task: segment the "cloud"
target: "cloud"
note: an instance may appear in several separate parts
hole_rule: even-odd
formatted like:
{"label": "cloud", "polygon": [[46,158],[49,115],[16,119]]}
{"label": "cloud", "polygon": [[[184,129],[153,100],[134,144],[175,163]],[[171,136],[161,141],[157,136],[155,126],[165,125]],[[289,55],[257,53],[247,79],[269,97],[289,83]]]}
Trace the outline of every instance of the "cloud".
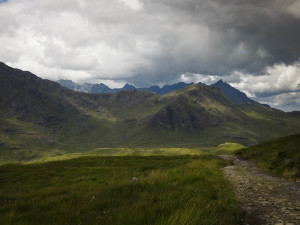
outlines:
{"label": "cloud", "polygon": [[[260,102],[268,104],[273,107],[288,111],[295,110],[300,110],[300,61],[290,65],[281,64],[277,64],[266,68],[266,74],[257,76],[247,74],[237,73],[237,72],[228,77],[222,78],[233,86],[240,90],[244,91],[247,95]],[[239,79],[234,80],[234,77],[238,77]]]}
{"label": "cloud", "polygon": [[[2,1],[0,5],[0,60],[16,67],[29,70],[42,77],[50,79],[65,78],[80,82],[89,82],[97,80],[120,83],[127,82],[140,87],[174,82],[180,80],[191,80],[212,82],[221,77],[242,88],[254,96],[264,96],[275,93],[288,92],[296,90],[292,83],[296,81],[295,75],[289,75],[290,66],[295,67],[300,58],[300,47],[299,42],[300,28],[299,0],[280,1],[276,0],[209,0],[162,0],[158,1],[144,0],[102,0],[98,1],[72,0],[47,0],[43,1],[33,0],[14,0]],[[276,82],[265,78],[269,74],[279,73],[280,66],[287,71],[273,76]],[[194,74],[194,78],[187,78],[187,73]],[[249,82],[250,78],[256,80],[256,84]],[[245,87],[250,83],[254,88]],[[277,71],[270,71],[275,67]]]}
{"label": "cloud", "polygon": [[292,4],[287,7],[287,11],[293,15],[295,17],[299,19],[300,17],[300,1],[298,0],[299,1],[294,1]]}
{"label": "cloud", "polygon": [[278,108],[285,111],[293,111],[298,110],[299,112],[300,100],[300,92],[292,92],[290,93],[284,93],[272,96],[258,98],[257,101],[258,99],[261,103],[265,103],[270,105],[275,108]]}
{"label": "cloud", "polygon": [[118,0],[121,2],[125,4],[125,6],[129,7],[130,9],[134,11],[138,11],[143,10],[144,6],[142,2],[138,0]]}
{"label": "cloud", "polygon": [[230,83],[235,86],[235,87],[253,94],[251,96],[258,97],[264,97],[271,96],[283,93],[292,92],[300,92],[300,62],[297,62],[291,65],[278,64],[266,68],[266,74],[257,76],[252,75],[248,74],[236,73],[241,80],[234,81]]}

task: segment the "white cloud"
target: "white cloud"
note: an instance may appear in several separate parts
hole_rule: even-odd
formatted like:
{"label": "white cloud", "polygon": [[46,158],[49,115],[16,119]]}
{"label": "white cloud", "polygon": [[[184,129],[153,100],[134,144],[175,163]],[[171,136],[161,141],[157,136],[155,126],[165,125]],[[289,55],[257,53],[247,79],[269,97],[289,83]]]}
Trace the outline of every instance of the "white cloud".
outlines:
{"label": "white cloud", "polygon": [[300,18],[300,0],[297,0],[295,1],[290,5],[287,7],[287,11],[297,18]]}
{"label": "white cloud", "polygon": [[[271,67],[267,67],[266,74],[258,76],[250,75],[248,74],[238,73],[238,76],[241,79],[235,81],[234,79],[229,83],[236,88],[246,93],[250,97],[260,102],[268,104],[273,107],[278,108],[289,111],[294,110],[300,110],[300,62],[290,65],[278,64]],[[228,81],[225,76],[224,80]]]}
{"label": "white cloud", "polygon": [[300,91],[300,86],[299,88],[300,80],[300,62],[290,65],[279,64],[266,68],[266,74],[258,76],[247,74],[239,73],[239,78],[240,76],[241,81],[236,82],[232,82],[232,85],[239,89],[249,92],[257,96],[266,95],[272,95],[285,92],[291,92]]}
{"label": "white cloud", "polygon": [[284,93],[272,96],[256,98],[256,100],[261,101],[259,102],[267,104],[275,108],[278,108],[285,111],[291,111],[300,110],[300,92],[292,92],[290,93]]}
{"label": "white cloud", "polygon": [[191,83],[191,82],[195,83],[199,83],[200,82],[209,85],[214,83],[218,81],[218,80],[222,78],[219,76],[212,75],[196,74],[190,73],[186,73],[181,75],[179,80],[175,82],[180,82]]}
{"label": "white cloud", "polygon": [[123,86],[127,83],[126,81],[118,80],[112,80],[104,79],[106,80],[98,79],[92,79],[90,80],[85,80],[78,83],[82,83],[80,84],[85,83],[96,83],[98,84],[103,83],[109,87],[112,88],[120,88],[125,87]]}
{"label": "white cloud", "polygon": [[78,0],[79,7],[82,9],[85,9],[87,6],[87,4],[85,0]]}
{"label": "white cloud", "polygon": [[143,10],[144,6],[142,2],[138,0],[118,0],[121,2],[125,4],[126,6],[135,11],[138,11]]}

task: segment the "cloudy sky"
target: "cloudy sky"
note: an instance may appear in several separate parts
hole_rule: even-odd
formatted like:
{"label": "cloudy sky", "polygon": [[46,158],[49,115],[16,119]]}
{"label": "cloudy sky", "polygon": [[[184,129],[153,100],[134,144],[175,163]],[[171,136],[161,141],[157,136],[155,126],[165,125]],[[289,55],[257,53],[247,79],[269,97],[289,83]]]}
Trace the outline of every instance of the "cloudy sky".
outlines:
{"label": "cloudy sky", "polygon": [[284,110],[300,110],[300,0],[154,0],[0,0],[0,61],[17,68],[30,71],[41,77],[53,80],[62,79],[70,79],[76,82],[104,83],[112,87],[119,87],[127,83],[142,87],[175,83],[179,81],[213,83],[220,79],[228,82],[254,99]]}

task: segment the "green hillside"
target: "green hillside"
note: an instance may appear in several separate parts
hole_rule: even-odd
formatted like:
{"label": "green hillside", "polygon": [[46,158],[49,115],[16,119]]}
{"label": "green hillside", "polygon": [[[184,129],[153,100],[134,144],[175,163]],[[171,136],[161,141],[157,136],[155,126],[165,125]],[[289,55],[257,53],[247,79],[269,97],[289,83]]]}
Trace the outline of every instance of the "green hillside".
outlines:
{"label": "green hillside", "polygon": [[232,225],[239,224],[239,217],[238,204],[233,191],[223,176],[221,168],[224,166],[224,162],[212,156],[202,156],[132,157],[85,157],[64,161],[28,165],[12,164],[0,166],[0,225],[47,225],[53,224],[62,225],[73,224],[90,225],[97,224],[114,225],[118,224],[123,225],[159,224],[170,225],[175,224]]}
{"label": "green hillside", "polygon": [[300,179],[300,134],[286,137],[280,138],[257,145],[247,148],[242,149],[235,152],[236,155],[242,158],[255,161],[258,167],[270,173],[281,176],[291,179]]}
{"label": "green hillside", "polygon": [[113,94],[89,94],[76,92],[63,87],[54,82],[41,79],[31,73],[11,68],[0,62],[0,161],[25,161],[80,152],[89,152],[99,148],[144,148],[200,148],[217,146],[226,142],[237,143],[245,145],[252,144],[283,136],[300,133],[300,113],[287,113],[256,104],[233,104],[224,96],[218,88],[199,84],[188,86],[161,96],[154,93],[134,90],[123,91]]}

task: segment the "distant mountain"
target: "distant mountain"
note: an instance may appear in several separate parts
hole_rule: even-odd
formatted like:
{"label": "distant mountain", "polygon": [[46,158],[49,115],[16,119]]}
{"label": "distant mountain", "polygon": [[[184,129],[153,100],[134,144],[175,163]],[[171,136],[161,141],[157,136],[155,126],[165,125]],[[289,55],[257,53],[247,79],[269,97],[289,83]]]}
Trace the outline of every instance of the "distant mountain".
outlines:
{"label": "distant mountain", "polygon": [[[181,83],[184,87],[162,95],[151,92],[135,90],[132,86],[126,85],[127,90],[119,91],[115,93],[92,94],[73,91],[49,80],[44,80],[31,73],[11,68],[0,62],[0,160],[29,160],[39,157],[57,155],[69,152],[82,152],[100,148],[115,147],[177,147],[188,146],[193,147],[217,145],[226,142],[235,142],[247,145],[286,135],[300,133],[300,115],[296,113],[287,113],[257,104],[234,104],[216,87],[199,84],[190,85]],[[168,91],[179,86],[170,85],[163,90]],[[106,89],[109,87],[98,84],[98,89]]]}
{"label": "distant mountain", "polygon": [[[126,84],[123,88],[119,88],[111,89],[107,86],[101,83],[99,84],[88,84],[86,83],[82,85],[77,84],[69,80],[60,80],[56,81],[63,86],[73,90],[78,91],[89,93],[115,93],[119,91],[126,90],[133,90],[148,91],[156,93],[160,95],[163,95],[175,90],[194,84],[195,83],[186,83],[182,82],[170,85],[166,85],[161,88],[158,86],[154,86],[147,88],[137,88],[132,85]],[[261,104],[249,98],[248,98],[246,94],[233,87],[227,83],[221,80],[209,86],[218,87],[225,96],[233,103],[246,103]],[[198,83],[198,84],[206,85],[202,83]],[[268,107],[268,105],[264,105]]]}
{"label": "distant mountain", "polygon": [[218,87],[222,92],[231,102],[236,103],[250,103],[259,104],[259,103],[249,98],[248,98],[246,94],[233,87],[227,83],[222,81],[223,80],[220,80],[214,84],[213,84],[210,86]]}
{"label": "distant mountain", "polygon": [[174,84],[170,85],[166,85],[164,86],[160,89],[160,93],[156,93],[162,95],[163,95],[168,93],[174,90],[180,89],[193,84],[194,83],[189,83],[189,84],[182,82],[181,82]]}
{"label": "distant mountain", "polygon": [[158,86],[154,86],[147,88],[137,88],[132,85],[128,84],[125,84],[124,87],[120,88],[116,88],[112,89],[102,83],[98,84],[94,84],[86,83],[82,85],[72,82],[74,81],[68,80],[59,80],[56,82],[63,86],[73,90],[88,93],[115,93],[119,91],[128,90],[133,90],[148,91],[156,93],[160,95],[162,95],[170,92],[187,86],[193,84],[193,83],[188,84],[183,82],[178,82],[180,83],[170,85],[166,85],[161,88]]}
{"label": "distant mountain", "polygon": [[[112,90],[109,87],[102,83],[98,84],[95,84],[91,85],[89,89],[88,88],[86,92],[89,93],[108,93]],[[87,84],[85,85],[89,85],[91,84]]]}
{"label": "distant mountain", "polygon": [[58,84],[59,83],[62,86],[66,87],[72,90],[82,92],[89,93],[91,90],[93,86],[97,86],[97,84],[92,84],[86,83],[82,85],[76,83],[70,80],[59,80]]}

